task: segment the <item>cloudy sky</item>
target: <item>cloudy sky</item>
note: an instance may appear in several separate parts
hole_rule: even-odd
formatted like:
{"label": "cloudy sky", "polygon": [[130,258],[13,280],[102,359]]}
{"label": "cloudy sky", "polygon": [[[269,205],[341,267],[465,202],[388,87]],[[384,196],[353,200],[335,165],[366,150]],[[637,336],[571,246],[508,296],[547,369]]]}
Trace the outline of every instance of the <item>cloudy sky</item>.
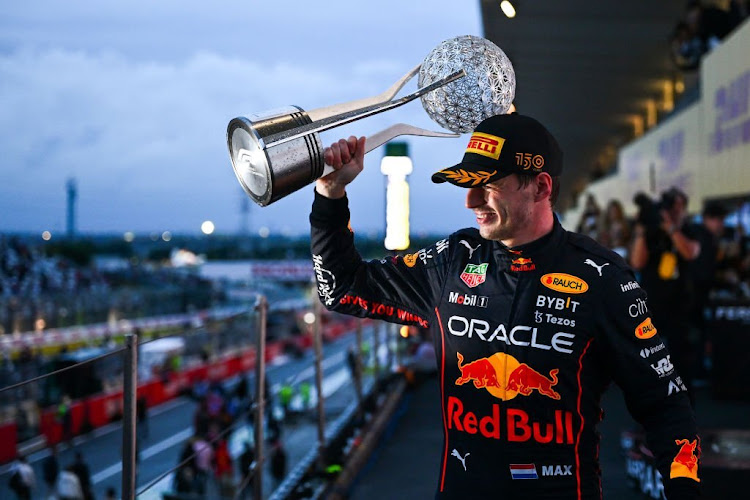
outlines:
{"label": "cloudy sky", "polygon": [[[240,208],[243,195],[234,176],[225,143],[226,125],[231,118],[292,104],[311,109],[379,94],[419,62],[442,40],[465,34],[482,35],[478,1],[464,2],[437,0],[428,3],[385,0],[376,2],[275,0],[270,1],[116,0],[110,2],[33,0],[1,3],[0,24],[0,231],[62,232],[65,227],[65,183],[75,177],[78,188],[78,229],[83,232],[149,232],[198,233],[203,220],[213,220],[219,233],[235,233],[241,226]],[[467,136],[457,139],[408,138],[415,167],[411,180],[413,233],[443,233],[474,224],[470,212],[463,207],[463,190],[447,185],[432,185],[428,178],[433,171],[461,160]],[[376,232],[384,227],[384,182],[379,170],[381,148],[367,155],[365,171],[349,190],[355,230]],[[305,234],[312,190],[310,186],[266,208],[250,206],[250,228]],[[429,119],[417,100],[406,106],[321,134],[326,145],[342,135],[367,135],[399,121],[439,131],[440,127]],[[414,82],[402,94],[415,88]]]}

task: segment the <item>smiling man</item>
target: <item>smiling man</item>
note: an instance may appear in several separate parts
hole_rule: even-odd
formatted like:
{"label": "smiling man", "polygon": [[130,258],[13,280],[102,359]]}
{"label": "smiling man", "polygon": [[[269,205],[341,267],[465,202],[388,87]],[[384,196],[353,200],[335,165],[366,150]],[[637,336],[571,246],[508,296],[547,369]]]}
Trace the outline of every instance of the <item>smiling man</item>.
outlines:
{"label": "smiling man", "polygon": [[684,385],[673,366],[650,315],[643,290],[622,258],[586,237],[564,230],[553,213],[562,167],[562,153],[555,139],[538,120],[514,114],[492,116],[479,124],[470,139],[461,163],[434,173],[432,180],[466,188],[466,207],[475,213],[479,229],[463,229],[411,255],[364,262],[356,251],[350,226],[346,187],[363,169],[365,138],[341,140],[325,151],[325,159],[336,171],[318,181],[311,216],[313,254],[319,295],[329,310],[432,328],[441,393],[444,440],[436,499],[497,498],[601,499],[602,493],[596,427],[601,418],[600,397],[612,380],[623,389],[631,415],[643,425],[670,500],[698,498],[700,443]]}

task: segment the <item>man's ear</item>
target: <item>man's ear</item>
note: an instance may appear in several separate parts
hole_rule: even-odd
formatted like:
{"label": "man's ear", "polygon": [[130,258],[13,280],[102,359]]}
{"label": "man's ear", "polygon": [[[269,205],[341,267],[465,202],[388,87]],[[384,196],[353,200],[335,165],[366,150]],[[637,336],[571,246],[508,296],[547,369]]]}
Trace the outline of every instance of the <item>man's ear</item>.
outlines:
{"label": "man's ear", "polygon": [[546,172],[542,172],[535,176],[535,182],[536,192],[535,196],[534,201],[538,202],[543,201],[550,198],[552,193],[552,179],[550,175]]}

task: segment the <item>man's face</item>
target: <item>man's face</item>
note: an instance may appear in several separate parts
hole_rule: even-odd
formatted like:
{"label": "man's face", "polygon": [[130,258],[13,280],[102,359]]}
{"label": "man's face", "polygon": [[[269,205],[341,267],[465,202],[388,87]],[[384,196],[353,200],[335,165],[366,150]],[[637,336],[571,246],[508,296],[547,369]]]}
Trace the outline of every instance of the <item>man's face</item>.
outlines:
{"label": "man's face", "polygon": [[466,207],[475,213],[481,237],[489,240],[510,241],[515,239],[525,230],[533,225],[533,210],[535,186],[533,182],[525,187],[521,187],[517,175],[513,174],[481,187],[467,189]]}

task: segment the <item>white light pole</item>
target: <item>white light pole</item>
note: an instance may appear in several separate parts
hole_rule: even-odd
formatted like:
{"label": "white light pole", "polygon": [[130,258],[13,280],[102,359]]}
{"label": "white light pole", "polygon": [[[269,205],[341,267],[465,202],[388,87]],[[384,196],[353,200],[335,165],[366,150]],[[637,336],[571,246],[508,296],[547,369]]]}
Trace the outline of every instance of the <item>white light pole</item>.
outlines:
{"label": "white light pole", "polygon": [[408,155],[408,144],[403,142],[386,144],[386,153],[381,162],[381,173],[387,176],[386,199],[386,234],[384,244],[385,248],[392,251],[406,250],[409,246],[409,185],[405,177],[413,172],[413,164]]}

